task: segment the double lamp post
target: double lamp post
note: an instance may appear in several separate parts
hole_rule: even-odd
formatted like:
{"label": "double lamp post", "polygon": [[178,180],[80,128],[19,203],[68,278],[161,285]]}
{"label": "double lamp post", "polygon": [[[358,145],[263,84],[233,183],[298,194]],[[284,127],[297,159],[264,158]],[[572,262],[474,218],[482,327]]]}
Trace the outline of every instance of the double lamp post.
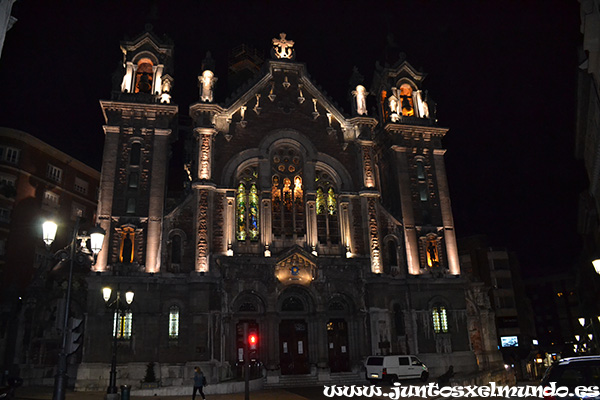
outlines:
{"label": "double lamp post", "polygon": [[[62,338],[58,357],[57,372],[54,383],[53,400],[64,400],[66,387],[68,378],[67,371],[67,360],[68,352],[67,345],[69,333],[69,315],[74,261],[76,252],[81,252],[90,255],[90,249],[95,257],[101,249],[106,231],[99,227],[95,227],[91,229],[89,235],[83,234],[78,234],[79,226],[79,217],[75,224],[69,248],[69,268],[67,286],[65,295],[63,319],[62,324]],[[43,238],[48,250],[56,237],[57,225],[54,221],[47,221],[42,224]],[[90,248],[87,247],[87,240],[90,240]],[[62,260],[67,262],[67,259]]]}

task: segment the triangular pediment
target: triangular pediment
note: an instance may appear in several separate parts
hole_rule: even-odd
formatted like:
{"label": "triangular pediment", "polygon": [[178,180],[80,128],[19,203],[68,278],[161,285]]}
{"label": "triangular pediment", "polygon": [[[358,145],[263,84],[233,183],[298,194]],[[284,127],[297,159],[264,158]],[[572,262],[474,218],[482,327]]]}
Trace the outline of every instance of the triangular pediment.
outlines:
{"label": "triangular pediment", "polygon": [[269,112],[274,112],[286,115],[297,113],[302,113],[306,121],[313,121],[326,126],[330,134],[337,133],[343,135],[346,140],[354,138],[352,126],[341,110],[311,79],[308,75],[304,64],[294,62],[271,60],[266,63],[262,77],[249,87],[245,87],[228,102],[222,112],[215,116],[215,125],[219,131],[228,131],[232,122],[245,127],[252,115],[258,117]]}
{"label": "triangular pediment", "polygon": [[292,284],[309,285],[315,277],[317,267],[310,254],[299,247],[294,247],[281,255],[275,267],[275,274],[277,279],[284,285]]}

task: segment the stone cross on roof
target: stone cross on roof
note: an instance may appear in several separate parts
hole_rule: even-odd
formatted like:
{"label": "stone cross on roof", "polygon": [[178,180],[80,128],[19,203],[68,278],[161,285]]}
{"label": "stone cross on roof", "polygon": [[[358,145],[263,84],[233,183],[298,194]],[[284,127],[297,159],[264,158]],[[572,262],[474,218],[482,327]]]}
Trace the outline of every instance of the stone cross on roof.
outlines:
{"label": "stone cross on roof", "polygon": [[292,58],[294,41],[286,40],[286,33],[280,33],[280,39],[275,38],[271,39],[274,46],[274,52],[277,58],[283,58],[290,59]]}

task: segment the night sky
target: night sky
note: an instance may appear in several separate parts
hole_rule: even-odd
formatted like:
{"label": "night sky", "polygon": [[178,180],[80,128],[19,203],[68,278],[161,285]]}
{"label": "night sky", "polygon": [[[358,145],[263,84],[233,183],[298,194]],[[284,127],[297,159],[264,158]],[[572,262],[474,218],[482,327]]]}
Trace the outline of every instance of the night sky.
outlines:
{"label": "night sky", "polygon": [[444,143],[457,235],[488,234],[492,245],[517,251],[525,276],[566,271],[576,262],[580,244],[576,228],[578,195],[587,185],[582,162],[574,159],[577,72],[580,58],[579,7],[577,0],[479,1],[396,1],[392,2],[324,1],[134,1],[77,1],[19,0],[12,11],[18,21],[8,33],[0,61],[0,125],[25,131],[100,170],[103,140],[100,99],[110,99],[111,77],[122,57],[119,42],[140,35],[149,21],[158,37],[167,34],[175,43],[174,102],[180,106],[180,114],[187,115],[189,105],[198,100],[197,77],[207,50],[216,61],[217,87],[216,102],[224,102],[227,95],[227,53],[243,42],[269,54],[271,39],[283,32],[296,43],[297,61],[305,63],[313,79],[349,114],[348,82],[355,65],[365,78],[365,86],[369,87],[376,61],[394,63],[402,52],[413,66],[428,73],[423,86],[437,103],[439,125],[450,128]]}

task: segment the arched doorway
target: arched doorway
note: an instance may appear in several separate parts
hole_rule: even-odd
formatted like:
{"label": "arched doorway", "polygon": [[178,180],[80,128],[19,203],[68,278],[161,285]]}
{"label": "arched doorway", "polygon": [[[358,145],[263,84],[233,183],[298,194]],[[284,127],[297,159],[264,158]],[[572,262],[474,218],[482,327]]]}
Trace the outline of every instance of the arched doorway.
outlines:
{"label": "arched doorway", "polygon": [[[310,370],[308,346],[308,325],[305,319],[296,318],[281,320],[279,327],[279,343],[281,375],[286,375],[309,374]],[[307,309],[307,305],[299,295],[292,295],[285,298],[281,304],[281,310],[282,314],[294,315],[303,314]]]}
{"label": "arched doorway", "polygon": [[331,373],[342,372],[347,372],[351,370],[350,363],[350,357],[348,331],[348,323],[347,318],[349,307],[343,296],[336,296],[329,302],[328,309],[329,318],[327,324],[327,333],[328,361]]}

